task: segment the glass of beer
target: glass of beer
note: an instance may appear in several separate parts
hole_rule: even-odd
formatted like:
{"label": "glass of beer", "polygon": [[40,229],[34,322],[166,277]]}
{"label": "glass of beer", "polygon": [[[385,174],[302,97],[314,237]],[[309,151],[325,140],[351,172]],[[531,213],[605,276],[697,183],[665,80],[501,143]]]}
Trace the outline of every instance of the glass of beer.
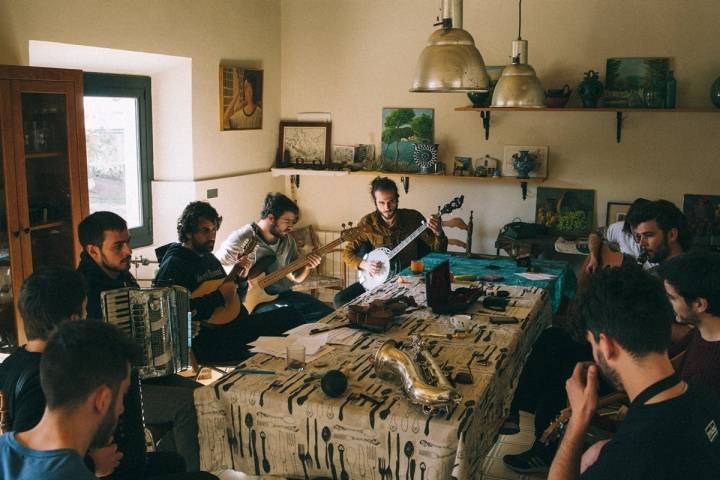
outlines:
{"label": "glass of beer", "polygon": [[410,265],[410,269],[413,274],[419,274],[423,272],[424,270],[424,262],[421,260],[412,260]]}
{"label": "glass of beer", "polygon": [[303,370],[305,366],[305,347],[302,345],[290,345],[286,347],[286,356],[287,360],[286,367],[287,369],[296,370]]}

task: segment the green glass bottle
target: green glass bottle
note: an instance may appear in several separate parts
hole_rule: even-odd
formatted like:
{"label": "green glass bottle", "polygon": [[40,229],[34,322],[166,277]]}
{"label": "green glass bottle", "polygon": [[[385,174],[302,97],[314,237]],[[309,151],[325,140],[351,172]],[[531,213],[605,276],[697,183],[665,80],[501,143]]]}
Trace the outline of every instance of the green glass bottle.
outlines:
{"label": "green glass bottle", "polygon": [[665,108],[671,109],[676,107],[676,93],[677,83],[673,71],[669,71],[667,76],[666,87]]}

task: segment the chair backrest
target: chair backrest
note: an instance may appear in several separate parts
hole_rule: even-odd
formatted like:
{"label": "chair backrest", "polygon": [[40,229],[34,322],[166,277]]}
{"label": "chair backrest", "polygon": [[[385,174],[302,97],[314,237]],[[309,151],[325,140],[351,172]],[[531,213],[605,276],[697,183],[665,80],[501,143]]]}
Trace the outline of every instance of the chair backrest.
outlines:
{"label": "chair backrest", "polygon": [[8,405],[4,394],[2,390],[0,390],[0,434],[6,433],[9,429],[10,425],[9,424],[9,418]]}
{"label": "chair backrest", "polygon": [[461,217],[453,217],[442,221],[442,226],[445,228],[454,228],[466,231],[466,239],[464,240],[453,238],[448,238],[448,244],[464,248],[467,256],[470,256],[472,248],[472,237],[474,225],[473,222],[473,211],[471,211],[469,221],[466,223]]}

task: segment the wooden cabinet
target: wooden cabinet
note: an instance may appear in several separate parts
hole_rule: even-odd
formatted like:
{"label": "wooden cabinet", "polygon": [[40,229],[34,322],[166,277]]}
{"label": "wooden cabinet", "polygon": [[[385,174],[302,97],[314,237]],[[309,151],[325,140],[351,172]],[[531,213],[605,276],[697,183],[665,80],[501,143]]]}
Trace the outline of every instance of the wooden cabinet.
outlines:
{"label": "wooden cabinet", "polygon": [[24,343],[25,337],[21,319],[17,312],[17,303],[22,282],[33,270],[45,265],[64,265],[75,268],[79,259],[80,248],[77,238],[77,225],[89,211],[87,181],[87,169],[83,109],[83,79],[81,71],[17,66],[0,66],[0,332],[0,336]]}

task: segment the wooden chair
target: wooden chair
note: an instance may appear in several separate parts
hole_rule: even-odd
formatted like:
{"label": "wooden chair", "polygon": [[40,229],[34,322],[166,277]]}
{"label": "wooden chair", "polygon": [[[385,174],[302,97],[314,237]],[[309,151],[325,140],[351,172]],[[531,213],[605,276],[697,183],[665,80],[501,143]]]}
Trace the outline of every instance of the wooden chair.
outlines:
{"label": "wooden chair", "polygon": [[[348,285],[348,274],[346,266],[342,260],[338,261],[332,257],[342,251],[342,249],[333,249],[330,254],[326,255],[318,268],[310,273],[310,275],[301,283],[293,287],[293,290],[309,292],[317,298],[320,289],[342,290]],[[321,247],[324,243],[320,241],[318,234],[311,225],[292,231],[290,234],[296,242],[300,258]],[[326,232],[331,235],[334,232]]]}
{"label": "wooden chair", "polygon": [[473,211],[471,211],[469,221],[467,224],[461,217],[453,217],[442,221],[443,228],[454,228],[466,231],[466,240],[461,240],[454,238],[448,238],[448,244],[465,249],[465,255],[469,257],[471,255],[472,245],[472,237],[474,225],[473,222]]}

